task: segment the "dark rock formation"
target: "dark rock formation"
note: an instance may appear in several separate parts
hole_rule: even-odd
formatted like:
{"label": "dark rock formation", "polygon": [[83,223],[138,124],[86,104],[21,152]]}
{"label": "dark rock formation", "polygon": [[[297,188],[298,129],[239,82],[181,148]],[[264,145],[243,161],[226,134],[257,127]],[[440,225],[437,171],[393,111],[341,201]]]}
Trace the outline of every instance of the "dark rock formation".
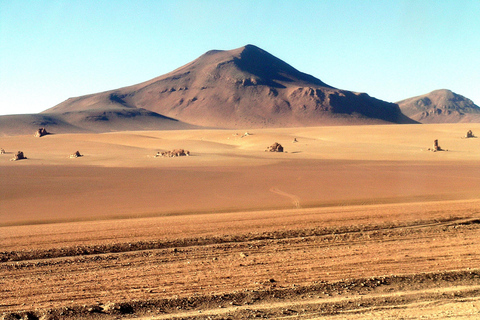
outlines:
{"label": "dark rock formation", "polygon": [[266,149],[265,151],[272,152],[283,152],[284,150],[283,146],[276,142],[275,143]]}
{"label": "dark rock formation", "polygon": [[49,134],[45,128],[43,127],[41,128],[40,128],[36,131],[34,136],[37,137],[41,137],[46,135]]}
{"label": "dark rock formation", "polygon": [[18,151],[11,160],[13,161],[24,160],[22,159],[27,159],[22,151]]}

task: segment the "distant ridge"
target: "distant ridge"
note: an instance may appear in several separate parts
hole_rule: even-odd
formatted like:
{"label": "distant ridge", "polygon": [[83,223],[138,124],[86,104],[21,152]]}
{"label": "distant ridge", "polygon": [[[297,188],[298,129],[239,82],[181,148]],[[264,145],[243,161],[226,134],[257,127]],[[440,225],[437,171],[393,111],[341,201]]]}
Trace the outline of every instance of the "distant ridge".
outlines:
{"label": "distant ridge", "polygon": [[470,99],[446,89],[442,89],[433,91],[427,94],[410,98],[397,102],[403,113],[409,117],[421,123],[447,123],[470,122],[480,122],[480,107],[474,104]]}
{"label": "distant ridge", "polygon": [[141,108],[191,125],[226,128],[284,127],[353,124],[402,123],[415,123],[402,114],[398,105],[373,98],[366,94],[337,89],[308,74],[301,72],[267,52],[253,45],[248,45],[230,51],[210,50],[195,60],[169,73],[139,84],[114,90],[69,99],[43,112],[50,114],[62,114],[95,110],[106,110],[118,108]]}
{"label": "distant ridge", "polygon": [[119,131],[148,130],[164,130],[187,129],[193,129],[197,127],[158,114],[141,108],[110,107],[110,108],[88,110],[59,113],[21,114],[0,116],[0,136],[21,135],[33,135],[35,131],[44,126],[50,133],[85,133],[89,132],[96,133]]}
{"label": "distant ridge", "polygon": [[55,114],[19,114],[15,115],[6,115],[0,116],[0,136],[21,135],[34,135],[35,131],[42,127],[48,128],[48,132],[63,133],[75,133],[88,132],[88,130],[77,127],[74,125],[69,123],[63,119],[61,115]]}

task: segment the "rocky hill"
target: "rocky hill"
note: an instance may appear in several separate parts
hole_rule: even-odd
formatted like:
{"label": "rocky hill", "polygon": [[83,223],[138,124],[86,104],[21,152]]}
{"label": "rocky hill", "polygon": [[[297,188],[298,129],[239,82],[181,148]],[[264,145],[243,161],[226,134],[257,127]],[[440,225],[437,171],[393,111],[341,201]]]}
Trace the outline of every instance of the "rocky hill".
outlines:
{"label": "rocky hill", "polygon": [[470,99],[446,89],[440,89],[420,96],[414,97],[397,102],[403,113],[412,119],[422,123],[447,123],[470,122],[480,122],[480,107],[474,104]]}

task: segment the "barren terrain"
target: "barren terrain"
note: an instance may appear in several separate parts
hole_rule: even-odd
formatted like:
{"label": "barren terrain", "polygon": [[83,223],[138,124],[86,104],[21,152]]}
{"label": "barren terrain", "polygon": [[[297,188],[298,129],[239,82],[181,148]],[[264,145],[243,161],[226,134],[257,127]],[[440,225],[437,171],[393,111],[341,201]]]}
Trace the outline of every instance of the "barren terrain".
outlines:
{"label": "barren terrain", "polygon": [[[98,134],[54,134],[35,139],[33,135],[0,137],[0,147],[8,152],[0,156],[0,314],[5,319],[244,319],[249,318],[290,319],[384,319],[449,318],[477,319],[480,312],[479,226],[480,220],[480,138],[462,138],[469,129],[480,133],[480,125],[454,124],[430,125],[399,125],[238,130],[201,130],[122,132]],[[190,157],[167,158],[154,157],[157,152],[183,148],[190,151]],[[263,151],[275,141],[283,145],[285,153]],[[18,150],[24,151],[27,160],[9,161]],[[435,138],[446,152],[429,152]],[[68,156],[78,150],[84,156],[77,158]]]}

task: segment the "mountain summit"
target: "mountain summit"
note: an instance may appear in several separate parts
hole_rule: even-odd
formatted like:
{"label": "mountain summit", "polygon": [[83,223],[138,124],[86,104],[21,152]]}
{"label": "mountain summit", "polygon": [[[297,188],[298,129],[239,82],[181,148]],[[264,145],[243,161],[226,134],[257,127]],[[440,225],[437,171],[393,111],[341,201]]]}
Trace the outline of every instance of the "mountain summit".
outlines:
{"label": "mountain summit", "polygon": [[373,98],[364,93],[358,93],[337,89],[308,74],[301,72],[267,52],[253,45],[249,45],[228,51],[218,50],[209,51],[193,61],[169,73],[139,84],[105,92],[69,99],[44,112],[49,113],[62,113],[95,109],[126,108],[142,108],[187,123],[202,126],[226,128],[280,127],[307,126],[341,124],[394,123],[412,123],[413,121],[402,114],[398,105]]}

